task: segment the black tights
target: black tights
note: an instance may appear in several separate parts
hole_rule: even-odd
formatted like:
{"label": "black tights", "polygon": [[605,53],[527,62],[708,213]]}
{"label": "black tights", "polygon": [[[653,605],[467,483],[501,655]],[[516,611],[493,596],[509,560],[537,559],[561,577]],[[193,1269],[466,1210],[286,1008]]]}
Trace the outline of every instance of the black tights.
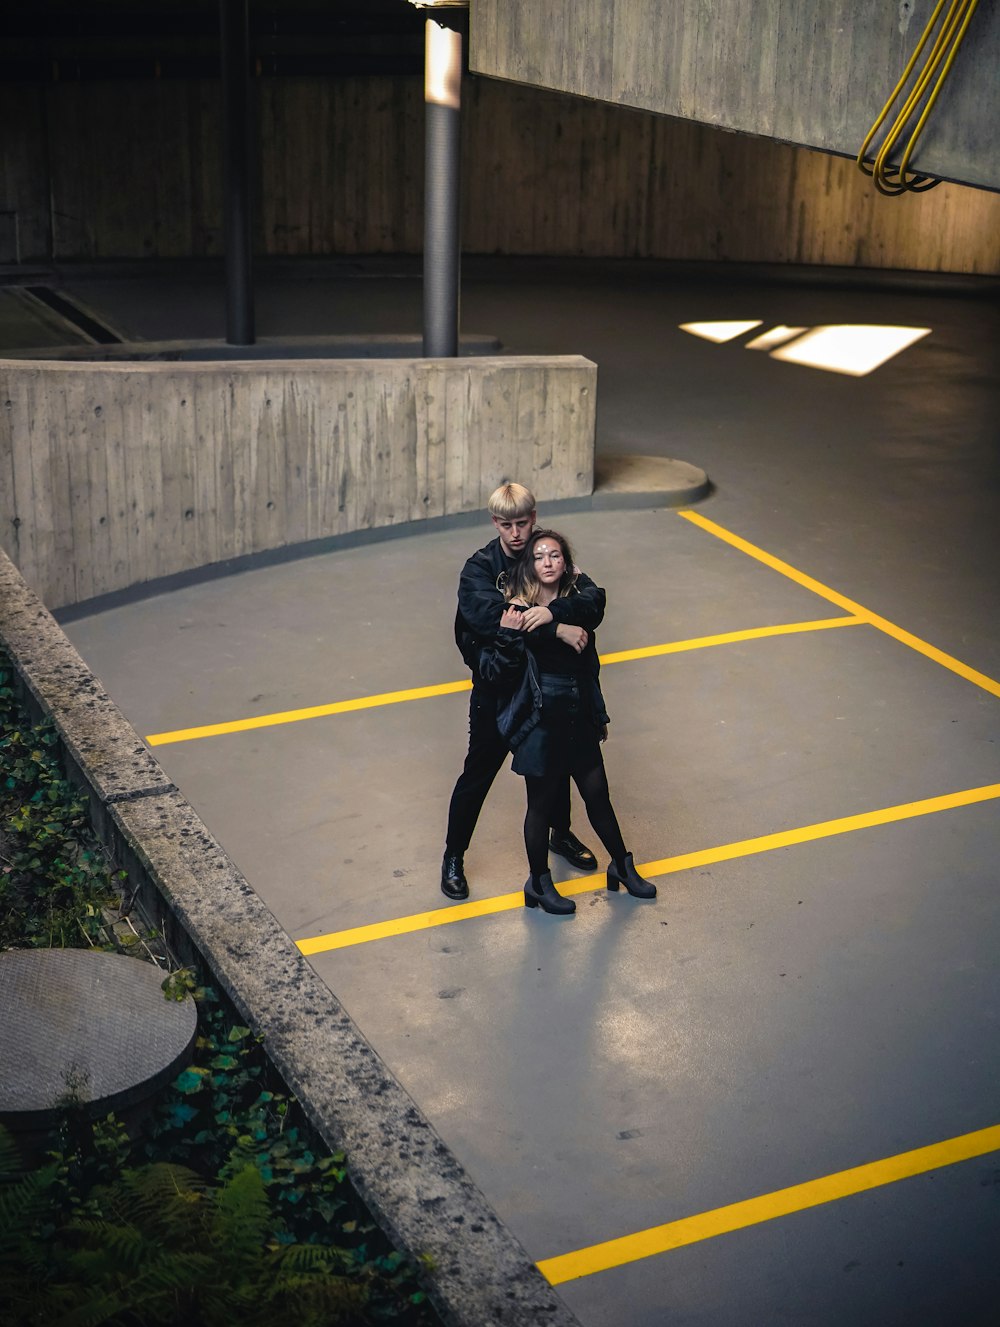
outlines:
{"label": "black tights", "polygon": [[[626,851],[619,825],[610,798],[608,782],[600,752],[593,764],[573,768],[570,772],[584,801],[590,822],[613,861],[622,866]],[[562,785],[562,778],[526,776],[527,806],[524,824],[524,836],[530,871],[535,878],[548,870],[548,840],[554,800]]]}

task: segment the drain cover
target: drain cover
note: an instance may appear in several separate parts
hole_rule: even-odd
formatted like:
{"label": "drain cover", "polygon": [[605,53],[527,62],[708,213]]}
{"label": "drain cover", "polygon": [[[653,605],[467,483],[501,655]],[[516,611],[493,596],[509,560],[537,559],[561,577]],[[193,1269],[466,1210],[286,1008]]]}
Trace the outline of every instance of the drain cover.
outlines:
{"label": "drain cover", "polygon": [[94,1116],[124,1109],[156,1091],[188,1062],[196,1031],[197,1016],[194,1001],[168,1001],[161,990],[164,972],[151,963],[117,954],[71,949],[63,950],[12,950],[0,954],[0,1120],[17,1129],[46,1128],[66,1102],[83,1103]]}

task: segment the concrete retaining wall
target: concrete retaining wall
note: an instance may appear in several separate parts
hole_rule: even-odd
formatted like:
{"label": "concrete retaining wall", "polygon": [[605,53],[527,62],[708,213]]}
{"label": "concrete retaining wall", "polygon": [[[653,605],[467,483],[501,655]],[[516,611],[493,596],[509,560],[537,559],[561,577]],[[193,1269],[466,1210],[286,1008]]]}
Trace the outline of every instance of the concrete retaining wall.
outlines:
{"label": "concrete retaining wall", "polygon": [[394,1244],[413,1257],[428,1255],[421,1272],[436,1306],[448,1327],[576,1327],[576,1321],[498,1218],[420,1111],[182,797],[8,558],[0,551],[0,645],[11,658],[29,706],[54,720],[69,774],[89,796],[93,823],[116,863],[127,869],[144,911],[160,927],[177,953],[198,959],[231,1000],[246,1023],[264,1036],[265,1050],[329,1147],[346,1150],[352,1181]]}
{"label": "concrete retaining wall", "polygon": [[[900,200],[884,199],[849,159],[713,128],[712,89],[720,105],[737,100],[742,129],[837,146],[853,155],[896,79],[931,6],[929,0],[880,3],[824,5],[787,0],[780,7],[757,0],[643,2],[652,26],[628,42],[617,24],[618,0],[475,0],[469,57],[489,73],[588,92],[577,97],[489,77],[467,78],[462,89],[462,254],[568,255],[850,266],[990,275],[1000,270],[1000,195],[949,184]],[[0,83],[3,165],[0,175],[0,263],[219,256],[223,249],[221,94],[219,80],[148,78]],[[265,256],[415,255],[423,250],[424,106],[420,74],[259,77],[251,80],[261,173],[253,252]],[[996,54],[975,34],[1000,16],[1000,7],[980,5],[950,80],[950,96],[981,60],[993,85]],[[974,105],[981,149],[993,150],[995,114]],[[581,88],[588,62],[599,59],[619,77]],[[941,104],[924,139],[957,126],[952,110]],[[785,125],[763,120],[777,98],[785,97]],[[855,78],[860,57],[869,93],[862,97]],[[678,96],[674,80],[685,71],[689,95]],[[860,27],[866,13],[883,31]],[[978,148],[971,164],[988,161]],[[775,82],[778,55],[786,62]]]}
{"label": "concrete retaining wall", "polygon": [[489,492],[507,477],[527,484],[546,502],[588,495],[593,487],[596,365],[578,356],[415,359],[156,363],[60,363],[0,359],[0,539],[29,584],[52,609],[223,561],[339,535],[482,509]]}

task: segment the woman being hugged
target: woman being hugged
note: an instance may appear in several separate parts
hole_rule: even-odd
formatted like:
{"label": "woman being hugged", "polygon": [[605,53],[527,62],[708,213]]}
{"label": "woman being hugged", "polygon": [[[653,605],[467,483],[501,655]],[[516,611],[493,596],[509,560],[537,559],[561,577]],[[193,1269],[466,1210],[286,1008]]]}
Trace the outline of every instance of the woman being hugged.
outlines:
{"label": "woman being hugged", "polygon": [[601,749],[609,722],[599,684],[599,661],[593,634],[580,629],[574,646],[545,637],[529,628],[549,619],[548,605],[557,597],[573,595],[577,575],[568,541],[556,531],[535,529],[508,575],[504,591],[507,603],[495,641],[481,652],[480,673],[503,690],[497,724],[513,751],[512,769],[526,779],[527,803],[524,831],[530,874],[524,888],[525,906],[556,914],[575,913],[575,903],[556,892],[548,866],[548,831],[553,797],[567,774],[572,776],[584,800],[588,817],[610,856],[606,887],[616,892],[623,883],[630,894],[639,898],[655,898],[657,888],[639,875],[625,846],[611,800]]}

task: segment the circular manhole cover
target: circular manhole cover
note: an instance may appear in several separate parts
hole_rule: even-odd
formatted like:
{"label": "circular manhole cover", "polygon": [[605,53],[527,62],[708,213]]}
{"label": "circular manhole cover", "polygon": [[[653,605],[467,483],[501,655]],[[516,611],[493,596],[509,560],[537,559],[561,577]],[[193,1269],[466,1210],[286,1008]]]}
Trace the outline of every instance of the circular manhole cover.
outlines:
{"label": "circular manhole cover", "polygon": [[16,1128],[45,1128],[63,1105],[84,1103],[94,1115],[126,1108],[158,1089],[188,1063],[198,1021],[194,1000],[167,1001],[161,988],[165,973],[154,964],[117,954],[71,949],[63,950],[14,950],[0,953],[0,1120]]}

